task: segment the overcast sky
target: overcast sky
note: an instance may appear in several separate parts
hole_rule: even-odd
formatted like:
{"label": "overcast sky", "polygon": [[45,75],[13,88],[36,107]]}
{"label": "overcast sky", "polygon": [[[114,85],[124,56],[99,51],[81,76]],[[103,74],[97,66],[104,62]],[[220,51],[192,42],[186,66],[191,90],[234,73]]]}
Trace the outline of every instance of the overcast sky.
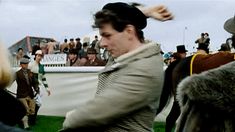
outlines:
{"label": "overcast sky", "polygon": [[[8,47],[26,36],[33,36],[54,38],[59,41],[63,41],[64,37],[69,38],[84,37],[94,31],[91,27],[93,20],[92,15],[103,7],[107,2],[115,2],[118,0],[0,0],[0,40]],[[233,17],[235,13],[235,0],[133,0],[120,0],[118,1],[131,2],[138,2],[150,6],[156,4],[163,4],[167,6],[171,12],[173,12],[175,19],[167,22],[161,22],[149,19],[147,28],[144,30],[146,38],[153,40],[161,44],[163,51],[176,51],[176,45],[185,44],[187,49],[190,51],[196,51],[192,47],[196,47],[195,40],[199,37],[202,32],[208,32],[211,39],[211,44],[210,46],[212,50],[216,50],[220,48],[221,43],[225,42],[226,38],[232,36],[224,30],[223,27],[224,22],[229,18]]]}

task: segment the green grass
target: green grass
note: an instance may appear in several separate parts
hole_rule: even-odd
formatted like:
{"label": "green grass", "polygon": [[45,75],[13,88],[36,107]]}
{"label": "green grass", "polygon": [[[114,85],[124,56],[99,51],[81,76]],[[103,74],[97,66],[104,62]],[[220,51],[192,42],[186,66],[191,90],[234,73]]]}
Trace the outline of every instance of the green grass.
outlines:
{"label": "green grass", "polygon": [[64,120],[64,117],[52,116],[46,116],[40,115],[37,117],[37,121],[36,125],[32,126],[31,127],[32,130],[30,131],[35,132],[56,132],[62,128],[62,124]]}
{"label": "green grass", "polygon": [[[39,115],[37,118],[37,124],[33,126],[31,126],[32,132],[56,132],[60,129],[62,128],[62,124],[64,120],[64,117],[52,116],[47,116]],[[155,122],[154,125],[154,131],[157,132],[164,132],[165,130],[165,123],[163,122]]]}
{"label": "green grass", "polygon": [[155,122],[153,128],[154,128],[154,132],[165,132],[165,122]]}

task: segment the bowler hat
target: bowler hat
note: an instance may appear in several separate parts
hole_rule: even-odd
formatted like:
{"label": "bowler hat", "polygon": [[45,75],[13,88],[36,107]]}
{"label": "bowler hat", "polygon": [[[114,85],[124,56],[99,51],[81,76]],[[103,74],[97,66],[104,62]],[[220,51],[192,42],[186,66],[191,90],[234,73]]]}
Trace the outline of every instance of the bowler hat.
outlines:
{"label": "bowler hat", "polygon": [[197,49],[204,50],[204,51],[208,51],[208,46],[204,44],[199,44]]}
{"label": "bowler hat", "polygon": [[119,18],[128,22],[133,25],[138,29],[144,29],[146,27],[147,23],[147,19],[145,15],[138,9],[135,7],[125,3],[119,2],[115,2],[117,3],[109,3],[105,5],[102,9],[103,10],[107,10],[111,11],[111,12],[116,14]]}
{"label": "bowler hat", "polygon": [[228,32],[232,34],[235,34],[235,15],[234,17],[227,20],[224,24],[224,29]]}
{"label": "bowler hat", "polygon": [[28,64],[30,62],[29,59],[23,57],[23,58],[20,59],[20,64]]}
{"label": "bowler hat", "polygon": [[87,54],[97,54],[96,50],[93,48],[88,48],[87,50]]}
{"label": "bowler hat", "polygon": [[185,49],[185,45],[179,45],[175,48],[177,48],[177,52],[180,53],[184,53],[188,51],[188,50]]}

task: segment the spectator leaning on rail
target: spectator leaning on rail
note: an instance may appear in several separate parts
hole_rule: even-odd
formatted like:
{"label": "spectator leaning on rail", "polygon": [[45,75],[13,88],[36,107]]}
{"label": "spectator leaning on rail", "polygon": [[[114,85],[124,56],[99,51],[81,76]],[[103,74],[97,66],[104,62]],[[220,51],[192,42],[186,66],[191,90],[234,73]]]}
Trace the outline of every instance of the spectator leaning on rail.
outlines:
{"label": "spectator leaning on rail", "polygon": [[146,16],[138,9],[125,3],[117,2],[119,3],[109,3],[104,6],[101,11],[97,12],[94,17],[95,21],[94,28],[99,28],[99,31],[102,38],[100,45],[108,50],[111,56],[105,68],[100,72],[97,89],[95,97],[86,103],[67,113],[66,118],[63,124],[63,131],[100,131],[104,132],[111,131],[147,132],[151,131],[157,107],[157,103],[160,95],[163,81],[163,61],[160,52],[161,50],[159,45],[155,43],[144,43],[144,38],[142,30],[146,27],[147,23]]}
{"label": "spectator leaning on rail", "polygon": [[87,53],[87,57],[88,59],[86,63],[85,62],[85,66],[104,66],[106,64],[105,61],[101,60],[102,59],[97,58],[97,54],[96,50],[92,48],[88,48]]}

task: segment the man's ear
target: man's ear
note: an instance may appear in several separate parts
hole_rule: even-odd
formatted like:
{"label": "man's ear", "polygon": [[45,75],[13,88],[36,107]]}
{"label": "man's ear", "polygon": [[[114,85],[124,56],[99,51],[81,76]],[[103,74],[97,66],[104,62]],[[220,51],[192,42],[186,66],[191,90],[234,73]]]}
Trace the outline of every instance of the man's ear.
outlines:
{"label": "man's ear", "polygon": [[127,26],[126,24],[125,31],[129,33],[134,33],[135,35],[135,27],[132,25],[128,24]]}
{"label": "man's ear", "polygon": [[136,36],[136,31],[134,26],[129,24],[128,26],[127,24],[124,30],[125,31],[127,36],[129,40],[131,40],[135,37],[133,36]]}

